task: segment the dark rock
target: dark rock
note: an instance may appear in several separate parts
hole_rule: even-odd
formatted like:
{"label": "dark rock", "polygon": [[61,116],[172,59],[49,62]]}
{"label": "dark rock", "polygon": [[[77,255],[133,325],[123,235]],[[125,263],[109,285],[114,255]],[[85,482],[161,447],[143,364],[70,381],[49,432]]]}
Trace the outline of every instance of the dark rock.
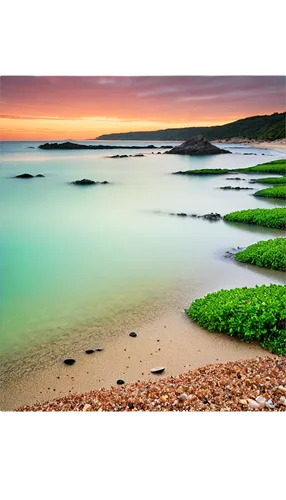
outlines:
{"label": "dark rock", "polygon": [[118,379],[116,383],[119,385],[123,385],[125,382],[123,380],[119,379]]}
{"label": "dark rock", "polygon": [[140,153],[139,154],[131,155],[128,156],[139,157],[144,157],[145,155]]}
{"label": "dark rock", "polygon": [[119,158],[128,158],[128,155],[124,154],[126,155],[118,155],[108,156],[108,158],[118,159]]}
{"label": "dark rock", "polygon": [[161,152],[157,152],[156,154],[163,154]]}
{"label": "dark rock", "polygon": [[224,187],[220,187],[220,189],[225,190],[253,190],[253,188],[245,187],[241,187],[235,186],[237,187],[227,186],[222,186]]}
{"label": "dark rock", "polygon": [[95,352],[94,350],[90,349],[89,349],[84,352],[87,354],[91,354]]}
{"label": "dark rock", "polygon": [[245,180],[245,178],[233,177],[235,178],[226,178],[226,180]]}
{"label": "dark rock", "polygon": [[31,147],[27,147],[27,149],[35,149],[35,147],[29,146]]}
{"label": "dark rock", "polygon": [[211,214],[206,214],[200,217],[202,217],[202,218],[207,220],[214,221],[221,220],[222,218],[222,216],[218,213],[209,213]]}
{"label": "dark rock", "polygon": [[71,184],[78,185],[92,185],[96,184],[96,182],[92,180],[86,179],[81,179],[83,180],[78,180],[71,182]]}
{"label": "dark rock", "polygon": [[96,348],[95,351],[97,352],[101,352],[105,349],[101,348]]}
{"label": "dark rock", "polygon": [[178,216],[185,217],[188,215],[185,213],[180,213],[176,214]]}
{"label": "dark rock", "polygon": [[73,365],[75,362],[75,360],[70,358],[66,359],[65,358],[64,363],[68,365]]}
{"label": "dark rock", "polygon": [[166,367],[157,367],[152,369],[151,368],[151,373],[155,374],[159,374],[163,372],[164,372],[165,368]]}
{"label": "dark rock", "polygon": [[21,174],[14,176],[14,178],[29,179],[34,177],[33,175],[26,173],[22,174]]}
{"label": "dark rock", "polygon": [[34,176],[37,177],[43,178],[46,177],[42,174],[38,174]]}
{"label": "dark rock", "polygon": [[167,151],[163,154],[170,154],[193,155],[202,155],[223,154],[227,154],[225,153],[231,154],[230,151],[225,150],[217,147],[208,142],[203,135],[198,135],[192,137],[188,140],[182,144],[173,148],[169,151]]}
{"label": "dark rock", "polygon": [[134,337],[134,338],[138,336],[137,335],[136,332],[133,332],[129,333],[129,336]]}

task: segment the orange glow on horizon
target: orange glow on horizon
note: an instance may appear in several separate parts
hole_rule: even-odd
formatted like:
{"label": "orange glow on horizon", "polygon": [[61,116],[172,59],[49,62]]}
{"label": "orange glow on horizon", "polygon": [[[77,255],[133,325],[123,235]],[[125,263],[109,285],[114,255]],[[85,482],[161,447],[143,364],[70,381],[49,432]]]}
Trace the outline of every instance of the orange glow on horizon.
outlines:
{"label": "orange glow on horizon", "polygon": [[268,77],[259,76],[209,77],[30,77],[5,77],[1,78],[0,121],[0,139],[5,141],[16,140],[36,140],[41,141],[73,139],[82,140],[94,138],[103,134],[138,131],[149,131],[170,128],[222,125],[249,116],[268,114],[285,111],[285,77],[278,76]]}

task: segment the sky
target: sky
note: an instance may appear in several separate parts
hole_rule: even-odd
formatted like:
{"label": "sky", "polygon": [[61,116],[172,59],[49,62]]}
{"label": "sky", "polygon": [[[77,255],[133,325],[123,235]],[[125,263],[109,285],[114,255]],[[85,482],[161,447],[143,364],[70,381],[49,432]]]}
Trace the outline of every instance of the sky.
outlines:
{"label": "sky", "polygon": [[19,76],[2,76],[0,83],[0,140],[82,140],[94,138],[102,134],[133,131],[153,130],[193,126],[205,126],[220,125],[250,116],[268,114],[285,111],[285,76],[165,76],[119,77]]}

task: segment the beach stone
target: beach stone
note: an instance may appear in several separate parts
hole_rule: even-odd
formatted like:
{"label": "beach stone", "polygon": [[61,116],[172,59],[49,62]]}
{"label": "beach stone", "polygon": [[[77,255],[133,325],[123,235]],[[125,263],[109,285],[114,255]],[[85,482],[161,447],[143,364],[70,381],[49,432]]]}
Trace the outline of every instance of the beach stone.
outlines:
{"label": "beach stone", "polygon": [[136,332],[131,332],[130,331],[129,336],[134,338],[137,337],[137,336]]}
{"label": "beach stone", "polygon": [[104,350],[103,348],[96,348],[95,350],[96,352],[100,352]]}
{"label": "beach stone", "polygon": [[259,403],[256,401],[252,399],[247,399],[247,400],[249,407],[254,408],[252,409],[258,408],[260,407]]}
{"label": "beach stone", "polygon": [[188,398],[187,394],[184,393],[182,394],[178,397],[179,400],[183,402]]}
{"label": "beach stone", "polygon": [[285,396],[281,396],[280,399],[280,403],[285,406],[286,406],[286,400]]}
{"label": "beach stone", "polygon": [[125,383],[122,379],[118,379],[116,383],[119,385],[123,385]]}
{"label": "beach stone", "polygon": [[166,367],[155,367],[157,368],[152,368],[151,371],[151,373],[156,374],[158,374],[164,372],[165,368]]}
{"label": "beach stone", "polygon": [[75,360],[71,358],[66,359],[64,360],[64,364],[71,365],[73,365],[75,362]]}
{"label": "beach stone", "polygon": [[95,352],[94,350],[90,349],[89,349],[84,352],[87,354],[91,354]]}

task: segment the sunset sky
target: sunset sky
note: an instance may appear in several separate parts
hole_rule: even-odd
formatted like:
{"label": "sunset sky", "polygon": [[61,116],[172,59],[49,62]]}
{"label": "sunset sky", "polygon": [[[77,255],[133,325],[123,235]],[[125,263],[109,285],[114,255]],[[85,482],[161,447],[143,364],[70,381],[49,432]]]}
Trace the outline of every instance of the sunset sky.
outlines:
{"label": "sunset sky", "polygon": [[101,134],[116,132],[138,131],[191,126],[204,126],[219,125],[250,116],[285,111],[285,76],[248,76],[198,77],[194,76],[110,77],[54,77],[2,76],[1,80],[0,95],[0,140],[55,140],[76,139],[81,140],[94,138]]}

